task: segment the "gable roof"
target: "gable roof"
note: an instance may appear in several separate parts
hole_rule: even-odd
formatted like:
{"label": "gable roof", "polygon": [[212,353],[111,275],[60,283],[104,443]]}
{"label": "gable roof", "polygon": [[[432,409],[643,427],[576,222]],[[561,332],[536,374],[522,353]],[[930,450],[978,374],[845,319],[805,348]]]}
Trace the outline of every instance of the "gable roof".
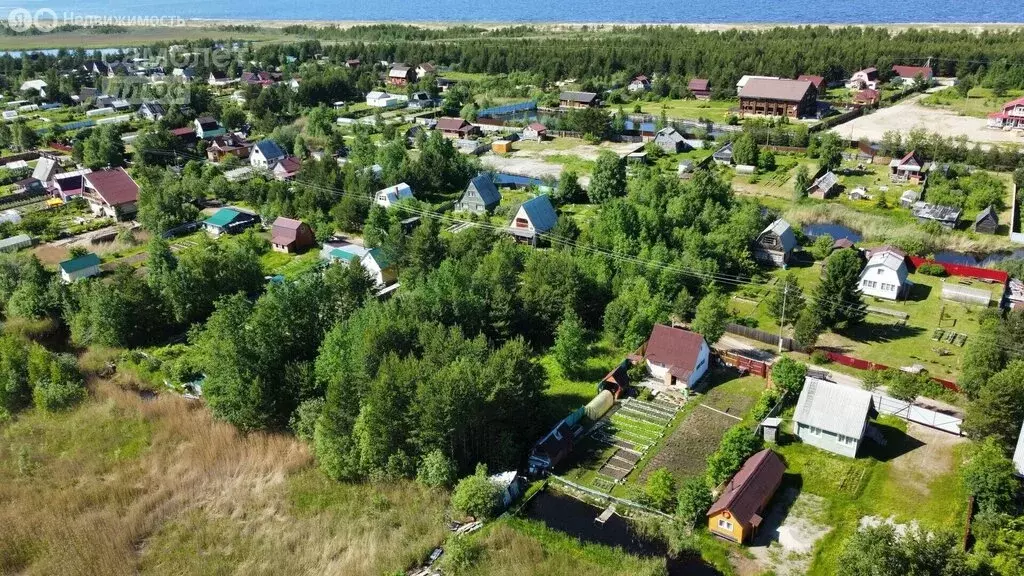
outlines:
{"label": "gable roof", "polygon": [[481,200],[487,205],[495,204],[499,203],[501,199],[501,195],[490,176],[482,173],[473,178],[467,188],[471,187],[475,189]]}
{"label": "gable roof", "polygon": [[723,493],[707,512],[709,517],[727,510],[742,525],[760,524],[759,512],[761,507],[771,496],[781,481],[786,467],[780,457],[770,449],[764,449],[747,459],[739,470],[726,485]]}
{"label": "gable roof", "polygon": [[60,262],[59,267],[62,271],[69,274],[80,271],[93,266],[99,266],[101,262],[100,258],[95,253],[87,253],[87,254],[74,258]]}
{"label": "gable roof", "polygon": [[304,223],[300,220],[279,216],[274,221],[272,224],[272,228],[280,228],[290,230],[298,230]]}
{"label": "gable roof", "polygon": [[589,104],[594,102],[597,98],[597,94],[592,92],[572,91],[564,91],[560,93],[559,99],[563,101],[568,101]]}
{"label": "gable roof", "polygon": [[824,77],[816,75],[803,74],[803,75],[798,76],[797,80],[802,81],[806,81],[810,82],[820,91],[825,82]]}
{"label": "gable roof", "polygon": [[202,116],[195,119],[196,124],[200,126],[204,131],[209,130],[214,130],[220,127],[219,126],[218,121],[213,118],[209,116]]}
{"label": "gable roof", "polygon": [[38,160],[36,165],[33,170],[32,177],[40,181],[45,182],[51,180],[56,173],[57,167],[57,162],[52,158],[45,156],[41,156]]}
{"label": "gable roof", "polygon": [[704,337],[698,333],[678,328],[657,324],[653,329],[645,347],[644,358],[652,362],[666,367],[673,376],[681,380],[688,380],[695,369],[701,350],[706,343]]}
{"label": "gable roof", "polygon": [[240,211],[232,208],[221,208],[210,217],[203,223],[222,228],[228,226],[240,219],[246,220],[254,218],[254,215],[249,213]]}
{"label": "gable roof", "polygon": [[796,422],[853,438],[861,438],[865,421],[874,409],[872,393],[862,389],[843,385],[811,377],[806,377],[793,418]]}
{"label": "gable roof", "polygon": [[442,117],[437,120],[436,129],[444,131],[462,131],[471,128],[472,126],[469,122],[462,118],[450,117]]}
{"label": "gable roof", "polygon": [[812,88],[812,83],[805,80],[798,80],[763,78],[750,78],[738,93],[740,97],[783,101],[788,102],[800,102]]}
{"label": "gable roof", "polygon": [[700,92],[709,90],[710,82],[708,79],[693,78],[689,81],[688,85],[688,89],[692,92]]}
{"label": "gable roof", "polygon": [[838,184],[838,178],[832,171],[828,171],[814,181],[811,186],[813,188],[820,188],[827,192],[828,191]]}
{"label": "gable roof", "polygon": [[531,199],[523,203],[521,207],[525,212],[535,230],[539,232],[545,232],[554,228],[557,222],[557,214],[547,194],[542,194]]}
{"label": "gable roof", "polygon": [[547,126],[539,122],[532,122],[526,127],[538,133],[542,133],[547,131]]}
{"label": "gable roof", "polygon": [[656,133],[655,137],[656,141],[658,138],[667,139],[674,143],[684,142],[685,138],[679,133],[677,129],[671,126],[668,126],[663,128]]}
{"label": "gable roof", "polygon": [[264,157],[268,159],[283,158],[285,155],[277,143],[269,139],[265,139],[255,144],[254,148],[260,152]]}
{"label": "gable roof", "polygon": [[767,233],[772,233],[779,237],[785,251],[793,250],[797,244],[796,238],[791,226],[788,222],[781,218],[774,221],[765,228],[758,236],[758,240]]}
{"label": "gable roof", "polygon": [[714,152],[712,156],[716,159],[731,160],[733,155],[732,147],[733,148],[732,142],[729,142]]}
{"label": "gable roof", "polygon": [[881,266],[896,271],[901,282],[906,279],[907,271],[905,258],[893,252],[887,251],[876,251],[871,256],[862,274],[866,274],[867,270],[876,266]]}
{"label": "gable roof", "polygon": [[83,176],[86,183],[110,206],[116,206],[137,201],[139,190],[138,186],[123,168],[117,168],[92,172]]}
{"label": "gable roof", "polygon": [[287,174],[291,174],[297,172],[301,166],[301,162],[296,156],[286,156],[274,164],[273,169],[274,172],[283,172]]}
{"label": "gable roof", "polygon": [[996,223],[998,223],[998,217],[995,211],[993,206],[991,204],[979,213],[975,220],[975,226],[985,220],[991,220]]}
{"label": "gable roof", "polygon": [[930,80],[932,77],[932,71],[930,67],[926,66],[912,66],[894,65],[891,70],[898,76],[902,78],[916,78],[916,76],[920,74],[926,80]]}

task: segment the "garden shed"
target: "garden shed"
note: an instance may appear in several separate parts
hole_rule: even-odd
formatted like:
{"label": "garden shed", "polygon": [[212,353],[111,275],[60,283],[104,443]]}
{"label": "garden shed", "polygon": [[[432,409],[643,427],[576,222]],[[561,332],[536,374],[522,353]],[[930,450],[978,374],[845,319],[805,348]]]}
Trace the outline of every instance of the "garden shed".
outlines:
{"label": "garden shed", "polygon": [[27,248],[32,246],[32,241],[31,237],[25,234],[21,234],[0,240],[0,252],[14,252],[23,248]]}
{"label": "garden shed", "polygon": [[991,304],[992,294],[989,290],[979,288],[975,288],[953,281],[943,281],[942,285],[941,296],[942,300],[948,300],[968,304],[983,306],[988,306]]}

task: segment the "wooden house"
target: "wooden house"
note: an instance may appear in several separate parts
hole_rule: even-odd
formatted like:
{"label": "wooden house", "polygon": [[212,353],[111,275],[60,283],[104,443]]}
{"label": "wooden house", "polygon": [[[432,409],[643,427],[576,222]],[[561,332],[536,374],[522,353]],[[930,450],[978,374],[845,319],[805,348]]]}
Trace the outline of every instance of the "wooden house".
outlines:
{"label": "wooden house", "polygon": [[750,78],[739,92],[741,114],[797,118],[816,116],[818,91],[810,81],[767,78]]}
{"label": "wooden house", "polygon": [[282,217],[278,217],[272,224],[271,233],[271,243],[274,251],[289,253],[298,252],[315,244],[314,233],[308,224],[300,220]]}
{"label": "wooden house", "polygon": [[688,83],[688,89],[695,98],[699,100],[710,100],[711,96],[710,81],[707,79],[693,78]]}
{"label": "wooden house", "polygon": [[499,204],[501,200],[501,195],[489,174],[481,173],[471,180],[459,201],[454,204],[455,211],[466,211],[478,214],[483,214],[493,211]]}
{"label": "wooden house", "polygon": [[789,223],[782,219],[777,219],[762,231],[755,240],[753,253],[755,260],[770,265],[781,267],[786,267],[797,244],[795,233]]}
{"label": "wooden house", "polygon": [[839,184],[838,177],[831,171],[827,171],[813,182],[807,190],[807,195],[812,198],[821,199],[827,199],[838,194],[839,188]]}
{"label": "wooden house", "polygon": [[576,91],[562,91],[559,97],[559,106],[562,108],[582,108],[595,107],[600,104],[597,93]]}
{"label": "wooden house", "polygon": [[975,220],[973,227],[975,232],[989,234],[996,234],[998,226],[998,216],[991,204],[979,213]]}
{"label": "wooden house", "polygon": [[746,460],[740,469],[725,486],[720,496],[707,512],[708,527],[712,534],[739,543],[745,543],[755,534],[762,523],[765,510],[782,481],[786,467],[781,458],[773,451],[766,449],[755,454]]}

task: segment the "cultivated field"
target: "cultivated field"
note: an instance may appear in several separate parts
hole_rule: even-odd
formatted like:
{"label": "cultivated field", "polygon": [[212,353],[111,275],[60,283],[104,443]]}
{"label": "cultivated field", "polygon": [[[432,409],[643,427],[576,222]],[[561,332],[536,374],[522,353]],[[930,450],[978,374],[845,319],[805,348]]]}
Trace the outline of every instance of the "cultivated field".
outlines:
{"label": "cultivated field", "polygon": [[707,458],[717,450],[720,440],[727,430],[738,423],[736,419],[714,411],[704,406],[696,405],[669,437],[665,440],[656,453],[648,462],[641,475],[641,480],[645,480],[651,471],[661,468],[665,468],[680,480],[701,475],[705,472]]}
{"label": "cultivated field", "polygon": [[921,95],[903,101],[893,106],[882,108],[833,128],[835,132],[845,139],[852,141],[864,139],[879,142],[887,131],[895,130],[905,136],[915,129],[920,129],[941,134],[945,137],[965,136],[970,142],[987,143],[1024,143],[1019,131],[1007,132],[987,128],[985,119],[959,115],[955,112],[943,109],[923,106],[917,102],[925,96]]}

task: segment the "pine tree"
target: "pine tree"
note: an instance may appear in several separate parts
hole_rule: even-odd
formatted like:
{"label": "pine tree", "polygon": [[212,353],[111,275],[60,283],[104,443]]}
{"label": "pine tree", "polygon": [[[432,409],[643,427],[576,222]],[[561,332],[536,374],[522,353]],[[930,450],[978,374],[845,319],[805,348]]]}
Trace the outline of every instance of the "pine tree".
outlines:
{"label": "pine tree", "polygon": [[833,253],[827,260],[825,275],[815,292],[814,304],[823,328],[843,327],[862,321],[866,314],[866,305],[862,300],[859,283],[861,260],[853,249],[842,249]]}

